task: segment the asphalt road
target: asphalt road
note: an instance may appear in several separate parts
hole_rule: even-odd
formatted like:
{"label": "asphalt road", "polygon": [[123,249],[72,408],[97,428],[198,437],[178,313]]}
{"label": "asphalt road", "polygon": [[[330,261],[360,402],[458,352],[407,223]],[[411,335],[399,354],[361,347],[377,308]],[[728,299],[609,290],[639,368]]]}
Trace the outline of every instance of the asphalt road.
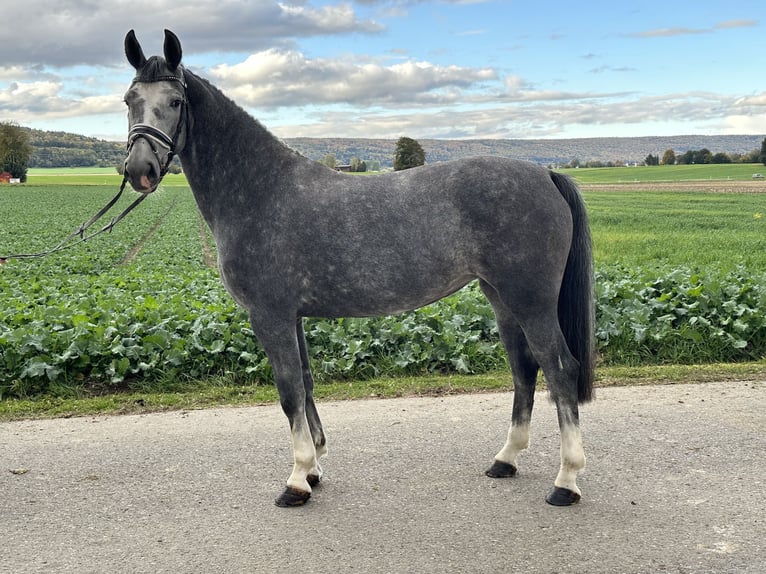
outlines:
{"label": "asphalt road", "polygon": [[588,467],[579,480],[584,499],[576,507],[554,508],[543,502],[558,469],[558,439],[554,408],[541,397],[536,406],[530,450],[520,458],[520,474],[513,479],[493,480],[482,475],[505,438],[513,395],[505,394],[321,403],[320,408],[331,444],[323,482],[305,508],[281,509],[272,504],[291,468],[287,424],[277,405],[129,416],[0,423],[0,572],[156,573],[171,572],[476,573],[763,573],[766,567],[766,383],[724,383],[605,389],[581,411]]}

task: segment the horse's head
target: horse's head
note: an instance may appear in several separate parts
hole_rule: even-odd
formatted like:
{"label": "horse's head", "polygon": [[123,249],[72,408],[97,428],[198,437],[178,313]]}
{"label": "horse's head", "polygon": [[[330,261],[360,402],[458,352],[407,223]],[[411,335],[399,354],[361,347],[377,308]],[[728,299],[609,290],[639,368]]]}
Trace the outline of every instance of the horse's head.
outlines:
{"label": "horse's head", "polygon": [[124,97],[128,108],[129,133],[127,147],[129,152],[124,165],[125,174],[134,190],[143,193],[150,193],[156,189],[166,172],[173,157],[184,145],[186,135],[185,130],[187,118],[186,84],[181,63],[182,52],[179,40],[171,31],[165,29],[164,58],[157,56],[146,58],[133,30],[125,37],[125,53],[130,64],[135,68],[137,73]]}

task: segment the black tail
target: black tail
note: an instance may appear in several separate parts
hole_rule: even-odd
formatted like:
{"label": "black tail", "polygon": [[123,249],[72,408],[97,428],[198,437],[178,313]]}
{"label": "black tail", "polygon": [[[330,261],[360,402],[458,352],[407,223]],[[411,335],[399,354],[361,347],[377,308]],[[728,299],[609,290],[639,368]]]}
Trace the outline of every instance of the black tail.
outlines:
{"label": "black tail", "polygon": [[595,317],[593,261],[590,233],[587,214],[582,197],[574,181],[567,176],[554,172],[550,172],[550,177],[570,206],[573,220],[573,233],[572,242],[559,296],[558,314],[560,324],[570,351],[579,362],[580,368],[578,383],[578,399],[580,403],[592,400],[593,396],[594,363],[595,359]]}

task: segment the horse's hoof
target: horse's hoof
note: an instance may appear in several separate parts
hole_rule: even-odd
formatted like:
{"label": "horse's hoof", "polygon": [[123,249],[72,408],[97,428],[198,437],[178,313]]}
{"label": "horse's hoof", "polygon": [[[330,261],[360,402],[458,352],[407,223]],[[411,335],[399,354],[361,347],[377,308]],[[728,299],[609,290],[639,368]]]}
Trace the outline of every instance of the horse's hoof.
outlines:
{"label": "horse's hoof", "polygon": [[546,497],[546,503],[556,506],[570,506],[580,501],[581,495],[571,490],[560,487],[554,487]]}
{"label": "horse's hoof", "polygon": [[289,487],[286,487],[280,496],[275,499],[275,504],[280,507],[292,507],[304,505],[309,499],[311,495],[310,491],[308,492]]}
{"label": "horse's hoof", "polygon": [[318,475],[308,475],[307,477],[307,481],[308,483],[312,488],[316,486],[320,483],[321,477]]}
{"label": "horse's hoof", "polygon": [[490,468],[485,471],[486,476],[493,478],[506,478],[513,477],[517,473],[517,469],[514,465],[500,461],[495,460]]}

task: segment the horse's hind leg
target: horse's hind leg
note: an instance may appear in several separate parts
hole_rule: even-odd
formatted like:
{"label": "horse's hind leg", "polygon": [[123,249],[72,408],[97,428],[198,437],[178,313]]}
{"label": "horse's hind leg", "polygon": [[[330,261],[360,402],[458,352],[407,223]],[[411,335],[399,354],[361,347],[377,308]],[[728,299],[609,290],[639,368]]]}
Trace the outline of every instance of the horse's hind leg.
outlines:
{"label": "horse's hind leg", "polygon": [[501,340],[507,352],[513,376],[514,388],[512,419],[505,444],[495,457],[493,463],[485,474],[494,478],[514,477],[517,471],[517,455],[529,445],[529,431],[536,383],[539,366],[530,351],[523,332],[508,308],[503,304],[495,290],[485,282],[480,281],[480,285],[493,307]]}
{"label": "horse's hind leg", "polygon": [[584,468],[586,463],[579,422],[578,391],[579,363],[571,354],[560,329],[556,307],[552,306],[547,312],[522,323],[531,350],[541,366],[545,376],[550,396],[556,407],[560,433],[560,469],[551,491],[546,498],[547,503],[558,506],[565,506],[578,502],[582,494],[576,483],[578,473]]}
{"label": "horse's hind leg", "polygon": [[305,337],[302,318],[298,318],[296,331],[301,360],[303,382],[306,395],[305,407],[307,419],[312,437],[315,446],[317,463],[316,468],[309,471],[307,479],[310,486],[314,486],[319,483],[322,477],[322,470],[318,460],[327,453],[326,439],[316,406],[314,400],[314,382],[310,367],[310,362]]}
{"label": "horse's hind leg", "polygon": [[289,320],[281,320],[270,314],[258,314],[251,310],[251,321],[254,333],[262,345],[270,361],[279,395],[281,406],[288,419],[291,432],[293,456],[293,469],[283,492],[275,501],[278,506],[296,506],[304,504],[309,498],[312,491],[308,477],[318,475],[317,453],[311,427],[307,414],[307,394],[304,382],[300,347],[297,336],[295,319]]}
{"label": "horse's hind leg", "polygon": [[[560,506],[573,504],[580,499],[581,493],[576,483],[577,474],[585,467],[585,458],[579,424],[578,391],[579,364],[569,350],[559,324],[557,307],[558,293],[549,287],[553,282],[538,282],[536,290],[518,285],[506,285],[504,289],[484,289],[491,301],[494,296],[500,303],[493,303],[500,326],[502,317],[513,304],[513,317],[523,332],[528,351],[543,371],[548,387],[550,396],[557,408],[561,445],[560,449],[561,465],[552,490],[545,499],[551,504]],[[531,359],[527,358],[526,395],[528,404],[531,411]],[[508,436],[511,444],[515,438],[517,445],[524,444],[522,431],[515,437]],[[500,456],[506,459],[514,454],[512,443],[507,453],[501,451]],[[519,408],[519,421],[527,407],[522,404]],[[516,407],[514,403],[514,418],[516,415]],[[520,360],[517,350],[516,361]],[[513,426],[509,435],[513,435]],[[523,429],[523,421],[519,426]],[[509,355],[514,351],[510,348]]]}

